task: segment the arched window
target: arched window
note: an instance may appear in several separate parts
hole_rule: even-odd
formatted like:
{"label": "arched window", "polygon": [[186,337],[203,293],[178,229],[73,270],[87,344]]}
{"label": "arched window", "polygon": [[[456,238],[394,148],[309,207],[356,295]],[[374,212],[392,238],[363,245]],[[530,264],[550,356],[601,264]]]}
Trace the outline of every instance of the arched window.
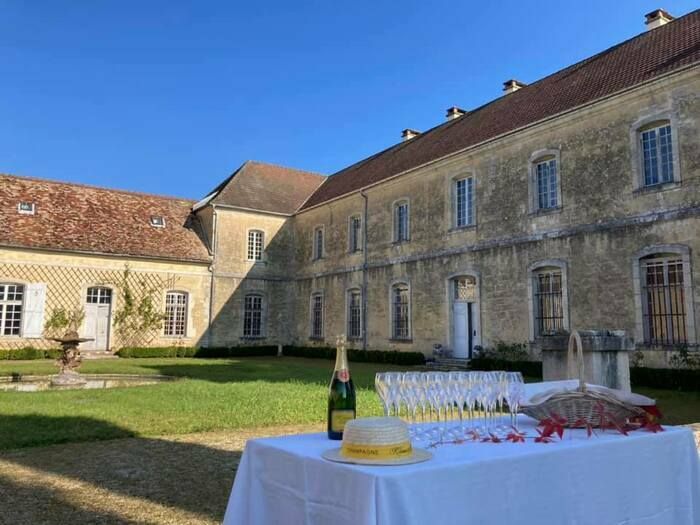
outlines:
{"label": "arched window", "polygon": [[187,322],[188,296],[188,292],[176,291],[170,291],[166,292],[164,323],[164,335],[167,337],[182,337],[186,336]]}
{"label": "arched window", "polygon": [[530,336],[532,341],[537,337],[553,335],[570,330],[569,325],[567,271],[567,265],[565,261],[557,259],[551,259],[537,262],[529,267],[529,276],[528,291],[530,302]]}
{"label": "arched window", "polygon": [[264,232],[259,230],[248,230],[247,255],[247,259],[250,261],[262,261],[263,257],[264,236]]}
{"label": "arched window", "polygon": [[648,344],[686,344],[688,340],[688,313],[686,309],[686,299],[684,263],[680,254],[666,254],[660,253],[646,256],[639,260],[640,267],[642,310],[644,333],[644,342]]}
{"label": "arched window", "polygon": [[24,296],[24,286],[20,284],[10,283],[0,283],[0,336],[20,336],[22,323],[22,311]]}
{"label": "arched window", "polygon": [[548,150],[540,150],[535,152],[530,156],[529,165],[529,179],[530,209],[531,213],[546,212],[557,209],[562,206],[561,178],[560,169],[560,154],[559,150],[553,149]]}
{"label": "arched window", "polygon": [[394,242],[404,242],[409,240],[410,236],[410,227],[409,204],[408,200],[402,200],[394,203],[393,208],[394,236]]}
{"label": "arched window", "polygon": [[310,337],[313,339],[323,339],[324,335],[324,301],[323,294],[319,292],[311,294],[310,311],[311,309],[310,324]]}
{"label": "arched window", "polygon": [[454,291],[453,300],[455,301],[472,302],[476,302],[477,291],[476,290],[476,278],[473,276],[463,276],[461,277],[457,277],[453,279],[453,293]]}
{"label": "arched window", "polygon": [[264,310],[263,297],[258,294],[249,294],[244,297],[243,336],[249,338],[258,338],[264,336],[264,325],[263,316]]}
{"label": "arched window", "polygon": [[674,169],[673,140],[671,124],[668,120],[654,122],[638,129],[638,133],[640,146],[641,164],[643,175],[643,186],[651,186],[674,181]]}
{"label": "arched window", "polygon": [[411,323],[410,300],[410,290],[407,283],[397,283],[392,286],[391,291],[391,309],[392,331],[392,339],[401,340],[407,340],[411,338]]}
{"label": "arched window", "polygon": [[358,339],[362,337],[362,291],[358,288],[348,290],[347,295],[347,335],[348,339]]}

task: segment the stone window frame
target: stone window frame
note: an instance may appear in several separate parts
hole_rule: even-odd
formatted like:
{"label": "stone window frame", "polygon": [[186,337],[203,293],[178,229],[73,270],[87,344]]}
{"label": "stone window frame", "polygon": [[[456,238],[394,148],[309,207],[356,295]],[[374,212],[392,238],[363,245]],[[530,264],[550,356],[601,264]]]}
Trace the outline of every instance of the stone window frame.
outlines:
{"label": "stone window frame", "polygon": [[[163,292],[163,332],[162,337],[168,339],[178,339],[187,338],[189,333],[190,333],[189,326],[191,318],[190,312],[191,302],[191,295],[188,290],[180,289],[170,289]],[[184,312],[185,317],[183,326],[184,330],[184,334],[167,334],[168,327],[166,323],[167,320],[164,313],[167,311],[167,297],[172,294],[177,294],[184,295],[185,299]],[[110,307],[114,308],[114,303],[110,303]]]}
{"label": "stone window frame", "polygon": [[[313,228],[312,243],[312,261],[316,261],[321,260],[324,258],[326,251],[326,244],[325,225],[318,225]],[[317,232],[321,231],[321,242],[320,253],[317,244]]]}
{"label": "stone window frame", "polygon": [[[633,188],[635,193],[643,193],[661,191],[678,187],[682,181],[681,172],[679,140],[680,136],[677,115],[669,110],[645,115],[634,121],[629,127],[631,159],[631,166],[633,177]],[[673,180],[652,185],[645,185],[644,179],[643,152],[641,145],[641,133],[646,130],[664,122],[668,122],[671,127],[673,165]]]}
{"label": "stone window frame", "polygon": [[[349,254],[353,254],[358,253],[363,251],[363,242],[362,238],[363,234],[363,221],[361,213],[354,213],[348,217],[348,236],[347,249]],[[360,224],[357,239],[357,244],[354,250],[353,247],[353,219],[358,219]]]}
{"label": "stone window frame", "polygon": [[[247,228],[246,231],[246,261],[253,263],[263,263],[265,260],[265,241],[266,235],[264,230],[260,228]],[[250,256],[251,249],[250,242],[250,234],[255,232],[261,234],[261,242],[260,259],[252,258]]]}
{"label": "stone window frame", "polygon": [[[412,314],[413,308],[412,287],[409,279],[396,279],[391,281],[389,288],[389,340],[393,342],[404,343],[412,343],[413,339],[413,329]],[[408,291],[408,333],[406,337],[396,337],[394,331],[394,305],[393,301],[394,297],[394,289],[401,285],[406,286]]]}
{"label": "stone window frame", "polygon": [[527,269],[528,316],[529,320],[529,338],[532,343],[538,337],[535,316],[535,293],[534,289],[535,273],[539,270],[547,268],[557,268],[561,271],[562,279],[562,290],[563,328],[566,331],[570,331],[570,303],[568,262],[563,259],[555,259],[545,259],[536,261],[529,265]]}
{"label": "stone window frame", "polygon": [[27,281],[10,278],[5,279],[0,276],[0,284],[5,285],[9,285],[22,286],[23,289],[20,313],[20,323],[19,334],[11,335],[3,335],[4,330],[0,330],[0,339],[18,339],[24,337],[24,332],[25,312],[27,288],[30,283]]}
{"label": "stone window frame", "polygon": [[[354,341],[362,340],[364,336],[363,308],[364,304],[364,293],[362,287],[359,285],[353,285],[345,289],[345,323],[347,340]],[[350,295],[355,292],[359,292],[360,296],[360,317],[359,324],[360,331],[359,335],[351,335],[349,330],[350,324]]]}
{"label": "stone window frame", "polygon": [[[392,242],[396,244],[406,243],[411,241],[411,202],[409,197],[403,197],[393,201],[391,206],[392,220]],[[398,207],[405,204],[407,208],[406,223],[406,238],[399,240],[398,235]]]}
{"label": "stone window frame", "polygon": [[[258,290],[247,290],[243,296],[243,302],[241,306],[242,315],[241,316],[241,320],[243,324],[241,332],[241,339],[248,340],[257,340],[267,338],[268,298],[265,292]],[[260,331],[260,335],[245,335],[245,328],[246,304],[246,299],[253,296],[260,297],[261,299],[261,310]]]}
{"label": "stone window frame", "polygon": [[481,284],[482,280],[480,271],[472,268],[466,268],[461,271],[454,272],[447,276],[445,281],[446,285],[446,294],[447,316],[448,322],[446,328],[448,345],[450,349],[454,349],[454,331],[453,306],[455,301],[454,296],[454,280],[460,277],[471,277],[475,279],[475,291],[476,295],[475,300],[477,307],[473,312],[474,317],[473,320],[477,335],[473,342],[474,355],[477,355],[476,347],[484,347],[485,343],[483,339],[481,328]]}
{"label": "stone window frame", "polygon": [[[446,222],[448,225],[448,231],[459,231],[472,229],[477,226],[477,213],[478,209],[477,202],[477,175],[474,169],[469,168],[459,170],[459,172],[448,176],[447,198],[449,203],[447,210]],[[456,186],[458,181],[469,179],[472,178],[472,198],[470,203],[472,212],[472,222],[461,226],[457,225],[457,197]]]}
{"label": "stone window frame", "polygon": [[[325,290],[315,290],[311,292],[309,302],[309,339],[319,341],[323,341],[325,338],[326,313]],[[321,323],[320,334],[314,334],[314,301],[317,296],[321,296]]]}
{"label": "stone window frame", "polygon": [[[548,148],[534,151],[530,155],[527,168],[528,174],[528,185],[529,213],[532,215],[539,215],[559,212],[563,207],[563,199],[562,184],[563,180],[562,173],[561,152],[559,148]],[[557,205],[549,208],[540,208],[537,181],[537,174],[536,165],[552,157],[556,160],[557,173]]]}
{"label": "stone window frame", "polygon": [[683,266],[684,294],[686,317],[687,345],[698,345],[695,321],[695,315],[690,248],[686,245],[680,244],[658,244],[647,246],[633,255],[632,260],[632,268],[635,308],[635,340],[638,345],[649,346],[645,339],[641,278],[641,265],[642,259],[654,255],[666,255],[671,254],[680,256]]}

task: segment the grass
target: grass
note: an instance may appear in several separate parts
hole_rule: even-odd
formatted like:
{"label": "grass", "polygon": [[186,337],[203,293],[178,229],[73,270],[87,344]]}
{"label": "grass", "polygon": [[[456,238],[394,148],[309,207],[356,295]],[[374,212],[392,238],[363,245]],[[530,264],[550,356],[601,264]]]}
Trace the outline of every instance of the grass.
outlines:
{"label": "grass", "polygon": [[[333,363],[325,360],[282,357],[232,359],[123,359],[85,362],[80,371],[88,373],[163,374],[184,378],[178,382],[138,387],[98,390],[49,391],[32,393],[0,392],[0,450],[68,442],[91,441],[124,437],[145,437],[296,424],[312,424],[325,422],[327,386]],[[668,424],[680,424],[700,421],[700,393],[636,388],[637,392],[656,398]],[[376,371],[402,368],[383,364],[352,363],[352,375],[358,391],[357,411],[362,416],[380,414],[379,402],[373,391],[373,378]],[[52,361],[0,362],[0,375],[22,374],[27,375],[56,373]]]}

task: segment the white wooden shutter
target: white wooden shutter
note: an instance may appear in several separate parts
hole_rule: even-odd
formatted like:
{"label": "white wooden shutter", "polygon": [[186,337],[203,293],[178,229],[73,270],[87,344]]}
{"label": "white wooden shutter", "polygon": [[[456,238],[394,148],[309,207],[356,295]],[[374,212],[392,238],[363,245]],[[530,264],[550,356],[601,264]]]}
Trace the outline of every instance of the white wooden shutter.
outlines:
{"label": "white wooden shutter", "polygon": [[23,317],[23,329],[22,336],[25,338],[42,338],[43,334],[44,320],[44,314],[47,284],[43,283],[33,283],[26,285],[25,290]]}

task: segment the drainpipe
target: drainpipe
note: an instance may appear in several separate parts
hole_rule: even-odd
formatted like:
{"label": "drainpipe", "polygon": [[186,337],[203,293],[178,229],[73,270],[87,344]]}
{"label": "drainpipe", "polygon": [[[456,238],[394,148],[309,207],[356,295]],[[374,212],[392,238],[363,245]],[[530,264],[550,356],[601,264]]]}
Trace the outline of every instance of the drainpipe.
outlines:
{"label": "drainpipe", "polygon": [[367,240],[368,224],[368,197],[364,190],[360,190],[360,194],[364,201],[363,224],[363,264],[362,268],[363,276],[362,311],[362,342],[363,350],[367,350],[368,335],[367,330],[368,278],[368,244]]}
{"label": "drainpipe", "polygon": [[211,274],[210,279],[210,287],[209,310],[207,336],[207,347],[212,347],[212,330],[213,320],[214,298],[214,275],[216,259],[217,229],[217,220],[216,205],[212,203],[212,210],[213,214],[212,223],[212,234],[211,247],[213,259],[209,269]]}

